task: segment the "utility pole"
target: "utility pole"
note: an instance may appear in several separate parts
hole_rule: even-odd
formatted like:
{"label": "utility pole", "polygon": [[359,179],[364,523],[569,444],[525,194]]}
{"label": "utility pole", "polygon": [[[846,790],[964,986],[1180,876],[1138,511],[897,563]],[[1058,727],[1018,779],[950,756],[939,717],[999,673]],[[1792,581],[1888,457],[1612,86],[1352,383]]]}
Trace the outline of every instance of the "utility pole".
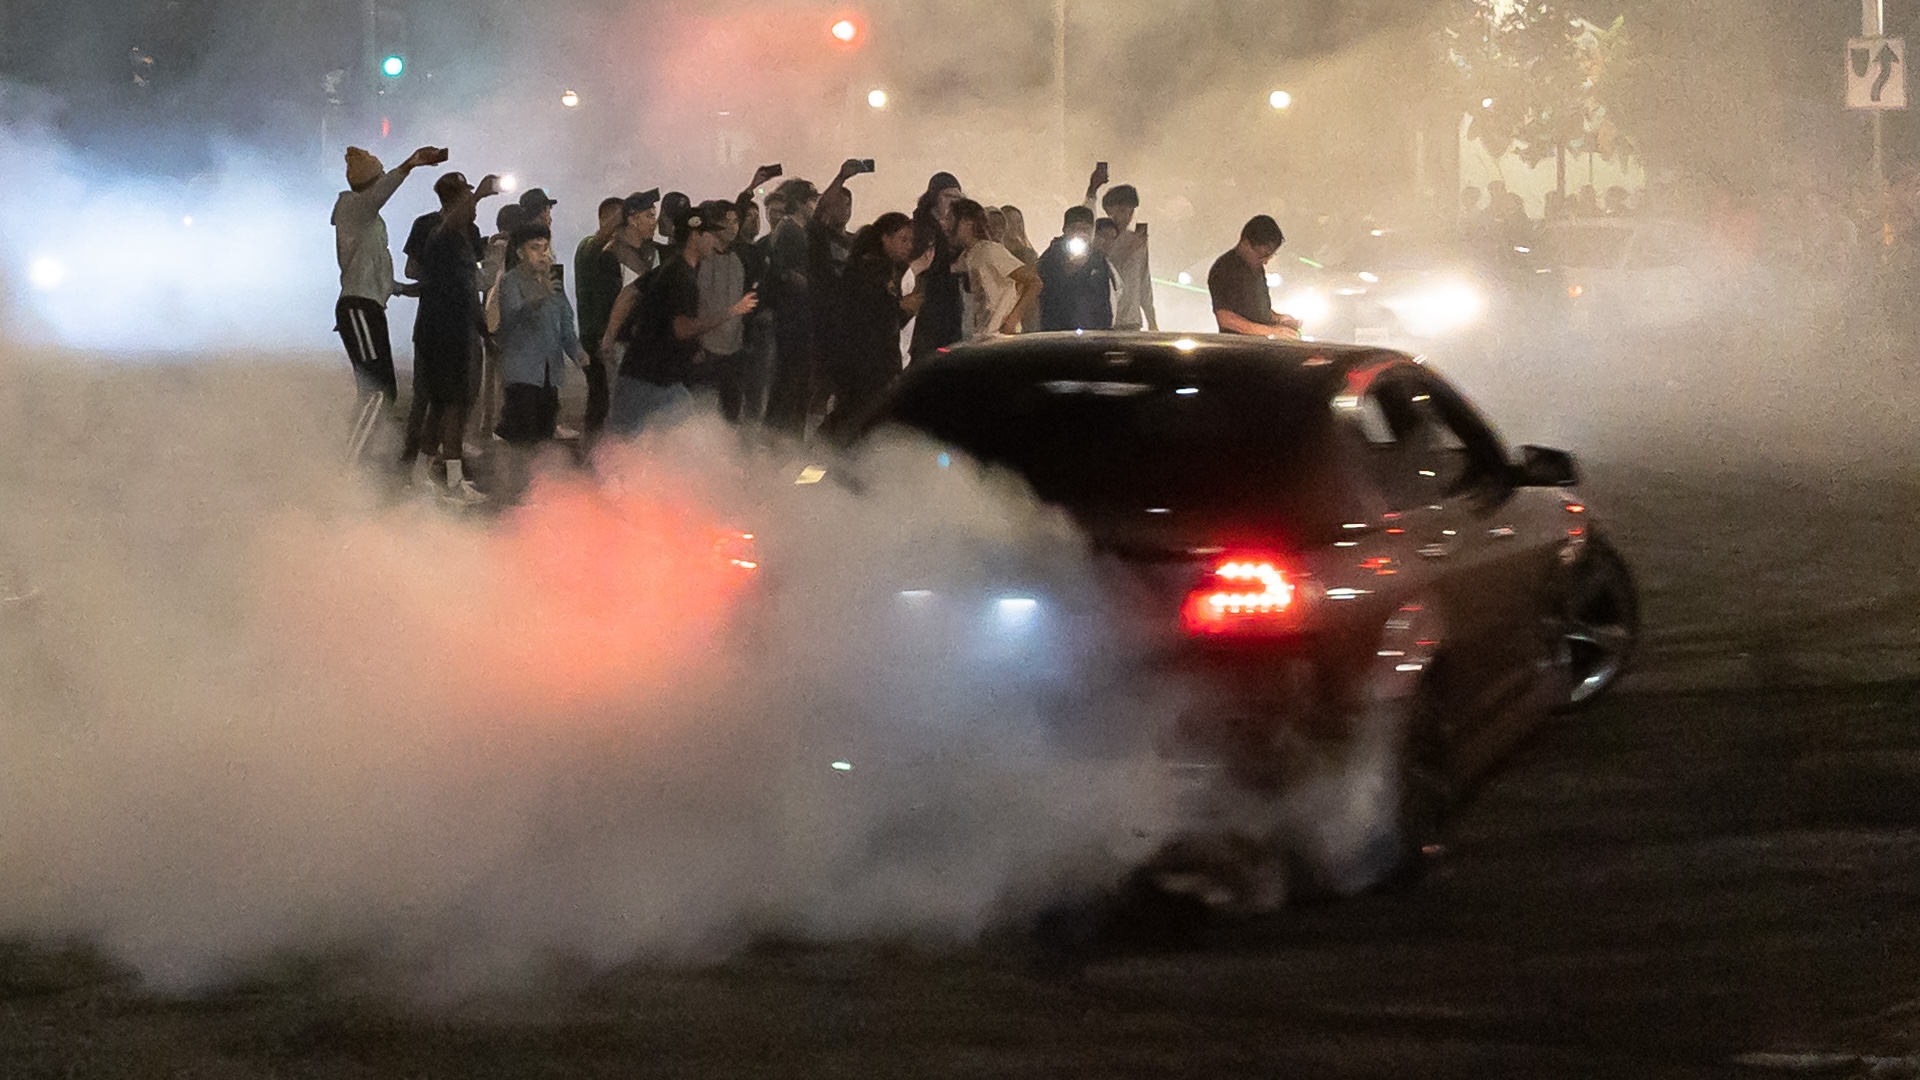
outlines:
{"label": "utility pole", "polygon": [[363,20],[363,67],[370,101],[379,94],[382,88],[380,84],[381,74],[379,68],[380,63],[378,35],[378,9],[377,0],[362,0]]}
{"label": "utility pole", "polygon": [[1072,192],[1068,177],[1067,140],[1067,0],[1055,0],[1054,23],[1055,126],[1057,137],[1055,171],[1055,183],[1061,196],[1071,198]]}

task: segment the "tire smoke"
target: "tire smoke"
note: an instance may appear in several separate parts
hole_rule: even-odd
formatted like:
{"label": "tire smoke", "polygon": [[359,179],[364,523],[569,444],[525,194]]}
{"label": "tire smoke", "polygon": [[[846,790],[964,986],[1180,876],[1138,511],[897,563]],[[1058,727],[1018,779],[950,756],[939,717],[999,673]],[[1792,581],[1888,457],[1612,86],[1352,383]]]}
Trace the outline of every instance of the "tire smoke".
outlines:
{"label": "tire smoke", "polygon": [[[334,446],[349,423],[335,371],[215,364],[136,371],[16,360],[0,376],[0,485],[11,511],[0,525],[0,936],[93,939],[163,986],[205,986],[282,953],[360,952],[433,993],[513,983],[552,961],[699,960],[768,935],[824,940],[895,935],[950,943],[1112,878],[1127,824],[1155,819],[1163,802],[1142,733],[1163,704],[1119,686],[1129,642],[1065,523],[1006,484],[962,470],[916,471],[917,447],[889,447],[872,459],[858,491],[833,483],[798,488],[715,421],[608,455],[603,485],[549,473],[524,506],[490,522],[452,518],[435,505],[381,503],[341,475]],[[1056,585],[1030,624],[995,622],[1002,583],[1031,583],[1037,570]],[[1048,729],[1069,687],[1115,687],[1073,702],[1095,738]],[[730,546],[748,519],[759,548],[751,560]],[[902,591],[948,605],[928,619]]]}

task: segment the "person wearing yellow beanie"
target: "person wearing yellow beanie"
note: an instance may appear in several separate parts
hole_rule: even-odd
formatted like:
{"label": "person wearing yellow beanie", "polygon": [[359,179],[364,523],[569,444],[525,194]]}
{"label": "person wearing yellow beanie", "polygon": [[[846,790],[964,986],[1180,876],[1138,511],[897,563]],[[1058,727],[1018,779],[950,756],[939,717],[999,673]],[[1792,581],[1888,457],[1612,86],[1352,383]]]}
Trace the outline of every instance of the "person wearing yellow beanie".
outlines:
{"label": "person wearing yellow beanie", "polygon": [[344,344],[362,396],[384,395],[383,403],[392,403],[398,395],[385,309],[391,295],[412,291],[395,281],[387,229],[380,211],[415,167],[442,164],[448,157],[447,151],[428,146],[418,149],[393,171],[387,171],[374,153],[352,146],[345,152],[345,171],[349,190],[339,193],[332,216],[341,286],[336,308],[336,329]]}

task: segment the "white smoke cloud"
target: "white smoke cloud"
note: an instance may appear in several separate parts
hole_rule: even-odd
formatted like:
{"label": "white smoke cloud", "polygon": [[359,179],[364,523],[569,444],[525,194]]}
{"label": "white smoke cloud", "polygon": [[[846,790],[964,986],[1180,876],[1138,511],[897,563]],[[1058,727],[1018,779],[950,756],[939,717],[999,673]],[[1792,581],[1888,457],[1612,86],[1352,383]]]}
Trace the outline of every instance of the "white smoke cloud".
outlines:
{"label": "white smoke cloud", "polygon": [[0,127],[0,183],[8,193],[0,227],[0,295],[12,317],[5,337],[16,341],[148,354],[211,348],[247,348],[283,352],[315,349],[327,341],[338,284],[327,217],[328,189],[312,169],[233,148],[218,168],[190,182],[97,169],[41,129],[20,125]]}
{"label": "white smoke cloud", "polygon": [[[431,506],[380,506],[340,476],[333,450],[346,419],[300,367],[87,371],[13,360],[0,381],[7,515],[0,540],[0,786],[5,802],[0,838],[0,936],[93,938],[163,985],[199,985],[281,952],[373,947],[427,988],[457,989],[518,978],[546,959],[702,958],[764,933],[827,939],[879,934],[959,941],[1046,902],[1112,881],[1130,824],[1156,822],[1164,805],[1144,735],[1165,703],[1118,688],[1076,701],[1089,728],[1049,731],[1073,688],[1116,685],[1128,642],[1123,623],[1109,633],[1096,573],[1059,519],[1006,488],[953,469],[929,486],[896,448],[861,492],[785,485],[771,502],[729,431],[705,423],[614,458],[608,486],[554,477],[522,508],[491,524],[450,519]],[[1031,583],[1033,571],[1057,583],[1033,622],[996,623],[994,583]],[[722,527],[755,516],[765,566],[749,574],[714,557]],[[897,596],[897,581],[931,589],[948,616]]]}

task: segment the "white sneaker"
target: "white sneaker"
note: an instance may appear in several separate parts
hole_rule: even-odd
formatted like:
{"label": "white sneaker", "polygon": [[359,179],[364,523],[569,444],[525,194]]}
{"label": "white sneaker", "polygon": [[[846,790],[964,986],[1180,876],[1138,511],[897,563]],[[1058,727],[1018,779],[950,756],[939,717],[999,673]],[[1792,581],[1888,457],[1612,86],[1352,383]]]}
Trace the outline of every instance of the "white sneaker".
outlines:
{"label": "white sneaker", "polygon": [[441,499],[450,504],[465,507],[473,506],[488,501],[490,497],[476,488],[470,481],[462,479],[459,483],[444,487],[440,494]]}
{"label": "white sneaker", "polygon": [[559,441],[576,441],[580,439],[581,431],[562,425],[556,425],[554,434],[554,438]]}

